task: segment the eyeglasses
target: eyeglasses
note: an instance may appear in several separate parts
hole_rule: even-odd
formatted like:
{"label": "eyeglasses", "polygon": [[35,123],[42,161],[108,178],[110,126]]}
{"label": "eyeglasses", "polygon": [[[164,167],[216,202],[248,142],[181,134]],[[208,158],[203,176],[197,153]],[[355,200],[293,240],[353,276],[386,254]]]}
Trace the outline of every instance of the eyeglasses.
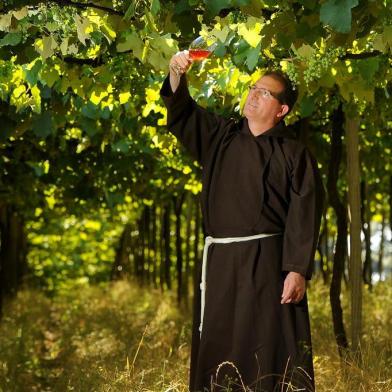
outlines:
{"label": "eyeglasses", "polygon": [[260,88],[255,86],[256,85],[250,85],[252,86],[248,86],[249,91],[253,91],[252,92],[257,94],[258,97],[262,97],[261,98],[270,100],[274,98],[278,100],[281,103],[283,103],[281,99],[277,93],[274,93],[264,88]]}

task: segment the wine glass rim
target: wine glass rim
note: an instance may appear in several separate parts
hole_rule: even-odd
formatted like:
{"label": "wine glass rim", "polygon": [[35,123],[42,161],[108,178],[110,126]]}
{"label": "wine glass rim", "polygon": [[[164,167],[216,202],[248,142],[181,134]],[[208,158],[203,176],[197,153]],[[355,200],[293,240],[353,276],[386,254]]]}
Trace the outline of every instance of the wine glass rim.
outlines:
{"label": "wine glass rim", "polygon": [[[216,41],[216,39],[213,35],[209,35],[205,37],[204,37],[201,35],[200,35],[192,41],[189,47],[191,49],[196,46],[203,44],[204,48],[209,51],[211,52],[215,50],[218,44]],[[213,41],[213,43],[209,45],[207,45],[207,41],[210,39],[214,40]]]}

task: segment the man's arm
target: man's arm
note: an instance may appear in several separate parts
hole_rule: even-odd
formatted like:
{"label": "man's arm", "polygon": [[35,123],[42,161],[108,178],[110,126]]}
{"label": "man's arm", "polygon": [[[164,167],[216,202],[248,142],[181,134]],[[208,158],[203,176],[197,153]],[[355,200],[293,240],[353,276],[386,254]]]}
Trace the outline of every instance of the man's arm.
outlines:
{"label": "man's arm", "polygon": [[179,85],[181,76],[187,72],[191,66],[193,62],[189,55],[189,51],[183,51],[179,52],[171,58],[169,65],[170,73],[169,72],[170,84],[173,93],[176,91]]}
{"label": "man's arm", "polygon": [[191,155],[195,159],[203,166],[209,148],[223,128],[222,126],[227,122],[224,118],[208,111],[197,104],[190,95],[188,89],[187,82],[185,74],[191,63],[186,61],[189,55],[180,52],[172,57],[170,64],[170,73],[165,80],[160,91],[161,96],[167,109],[167,124],[169,131],[175,135],[176,137]]}
{"label": "man's arm", "polygon": [[293,168],[290,192],[290,203],[285,228],[284,236],[282,270],[288,272],[285,280],[284,289],[282,295],[282,303],[297,302],[302,299],[305,289],[305,279],[310,280],[313,272],[314,262],[314,257],[318,240],[325,193],[320,174],[317,166],[317,162],[307,149],[304,147],[296,161]]}

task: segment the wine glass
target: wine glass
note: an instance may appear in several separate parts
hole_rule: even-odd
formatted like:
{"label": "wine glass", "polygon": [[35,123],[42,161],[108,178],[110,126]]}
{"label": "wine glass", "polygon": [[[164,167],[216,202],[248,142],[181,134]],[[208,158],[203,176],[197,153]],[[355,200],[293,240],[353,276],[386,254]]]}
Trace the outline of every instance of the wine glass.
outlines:
{"label": "wine glass", "polygon": [[[214,51],[217,46],[215,39],[211,36],[207,36],[206,38],[199,36],[190,44],[189,49],[189,54],[190,58],[194,61],[202,61],[206,59]],[[178,65],[173,65],[172,68],[175,72],[178,77],[184,72]]]}
{"label": "wine glass", "polygon": [[212,37],[209,36],[205,38],[201,36],[199,36],[190,44],[189,48],[189,52],[190,58],[194,61],[202,61],[208,57],[209,57],[211,53],[216,49],[217,44]]}

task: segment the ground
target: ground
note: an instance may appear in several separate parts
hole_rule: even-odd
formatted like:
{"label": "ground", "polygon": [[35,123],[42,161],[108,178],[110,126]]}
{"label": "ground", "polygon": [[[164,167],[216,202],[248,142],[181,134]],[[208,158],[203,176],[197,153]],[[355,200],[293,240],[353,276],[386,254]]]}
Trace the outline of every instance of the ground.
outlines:
{"label": "ground", "polygon": [[[121,281],[97,286],[81,286],[66,290],[51,297],[45,296],[42,292],[29,289],[21,291],[15,299],[6,305],[0,327],[0,391],[101,391],[180,392],[187,391],[188,370],[189,364],[191,315],[189,310],[179,310],[172,294],[144,288],[132,282]],[[309,296],[317,392],[346,391],[386,392],[392,390],[392,340],[390,334],[392,327],[392,286],[390,282],[378,285],[370,292],[364,289],[364,316],[362,352],[362,366],[352,364],[341,366],[334,339],[330,311],[328,287],[324,286],[321,281],[313,281],[309,291]],[[349,310],[347,306],[348,291],[344,290],[342,295],[347,331],[349,331]]]}

